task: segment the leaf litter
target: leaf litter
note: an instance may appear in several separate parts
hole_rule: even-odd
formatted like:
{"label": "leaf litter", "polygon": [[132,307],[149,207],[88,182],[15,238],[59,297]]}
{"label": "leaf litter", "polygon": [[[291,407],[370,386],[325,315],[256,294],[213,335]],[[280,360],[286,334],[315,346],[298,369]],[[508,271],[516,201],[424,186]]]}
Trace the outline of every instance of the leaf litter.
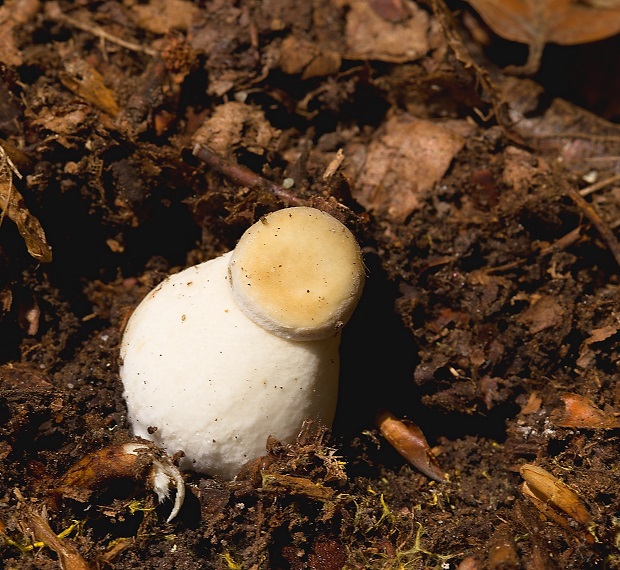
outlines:
{"label": "leaf litter", "polygon": [[[4,200],[0,268],[0,455],[1,555],[7,568],[58,567],[69,560],[97,568],[409,568],[610,567],[617,563],[617,426],[620,392],[617,378],[619,290],[616,238],[620,217],[618,120],[549,95],[537,80],[507,75],[487,57],[500,42],[483,34],[465,5],[420,4],[404,0],[322,0],[310,3],[269,0],[262,2],[210,2],[5,3],[3,68],[0,74],[0,135],[6,150],[0,193]],[[186,499],[177,517],[169,523],[170,504],[157,505],[145,477],[87,478],[86,498],[54,493],[71,469],[131,442],[118,374],[117,350],[123,323],[145,293],[171,273],[229,250],[246,227],[266,212],[290,204],[314,205],[334,214],[354,230],[364,246],[369,286],[343,343],[340,406],[332,433],[309,428],[290,446],[266,438],[265,454],[228,483],[185,472]],[[530,37],[504,35],[526,44],[545,61],[544,45],[577,34],[565,16],[583,9],[564,3],[562,18],[542,22]],[[514,2],[503,26],[530,25]],[[393,421],[380,430],[373,423],[380,409]],[[521,470],[536,478],[522,491]]]}

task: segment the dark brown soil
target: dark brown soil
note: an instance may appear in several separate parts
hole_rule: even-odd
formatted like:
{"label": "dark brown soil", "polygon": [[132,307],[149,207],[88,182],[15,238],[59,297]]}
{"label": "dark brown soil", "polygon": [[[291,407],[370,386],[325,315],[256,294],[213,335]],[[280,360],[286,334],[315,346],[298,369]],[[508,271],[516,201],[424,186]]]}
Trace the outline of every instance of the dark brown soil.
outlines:
{"label": "dark brown soil", "polygon": [[[342,568],[563,569],[620,568],[620,382],[617,369],[620,356],[620,182],[613,178],[620,170],[619,38],[581,46],[547,46],[538,73],[527,78],[507,74],[501,66],[524,63],[526,48],[495,36],[466,4],[417,5],[406,0],[125,1],[81,2],[17,0],[0,5],[0,143],[4,151],[0,181],[0,520],[0,566],[8,568],[209,568],[338,569]],[[230,250],[243,231],[267,211],[298,204],[314,205],[339,217],[358,235],[369,272],[364,297],[343,335],[341,391],[337,419],[330,434],[311,430],[290,447],[270,441],[264,458],[232,483],[186,472],[187,499],[178,518],[166,523],[171,503],[158,504],[144,477],[103,479],[85,495],[57,492],[64,473],[88,454],[131,440],[118,372],[118,347],[123,324],[142,297],[168,274]],[[382,437],[373,421],[380,407],[419,425],[449,481],[434,482],[406,462]],[[520,469],[529,463],[551,474],[531,483],[529,496]],[[325,174],[341,148],[345,160],[330,176]],[[192,156],[197,141],[207,154]],[[60,539],[45,534],[47,524]]]}

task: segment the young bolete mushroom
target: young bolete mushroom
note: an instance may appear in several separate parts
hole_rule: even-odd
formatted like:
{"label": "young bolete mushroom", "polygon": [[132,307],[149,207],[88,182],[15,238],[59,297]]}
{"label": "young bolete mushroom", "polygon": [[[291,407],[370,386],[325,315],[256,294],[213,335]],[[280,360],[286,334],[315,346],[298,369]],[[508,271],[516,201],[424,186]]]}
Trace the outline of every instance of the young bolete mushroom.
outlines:
{"label": "young bolete mushroom", "polygon": [[227,478],[233,478],[243,464],[264,454],[266,439],[270,435],[283,442],[293,442],[304,420],[310,418],[330,426],[334,415],[338,390],[340,330],[350,317],[360,297],[364,281],[364,268],[360,248],[351,232],[333,217],[314,208],[296,207],[270,213],[244,232],[235,250],[171,276],[146,296],[129,320],[121,342],[121,373],[130,421],[136,435],[155,442],[170,453],[185,452],[180,467]]}

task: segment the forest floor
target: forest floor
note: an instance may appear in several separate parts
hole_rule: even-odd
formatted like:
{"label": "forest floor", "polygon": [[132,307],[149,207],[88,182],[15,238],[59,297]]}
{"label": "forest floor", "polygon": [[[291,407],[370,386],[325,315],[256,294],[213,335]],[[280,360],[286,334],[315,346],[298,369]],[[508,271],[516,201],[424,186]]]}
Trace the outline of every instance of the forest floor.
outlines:
{"label": "forest floor", "polygon": [[[620,247],[616,233],[620,222],[620,43],[617,36],[578,46],[554,29],[527,46],[518,43],[518,18],[490,28],[465,2],[416,4],[408,0],[222,0],[12,1],[0,5],[0,424],[0,564],[7,568],[307,569],[374,568],[511,569],[620,568]],[[342,338],[340,406],[331,432],[307,433],[288,446],[271,443],[262,466],[230,482],[185,472],[187,497],[178,517],[166,523],[171,503],[158,504],[143,470],[127,478],[103,469],[69,490],[65,473],[132,439],[118,372],[118,344],[128,315],[150,289],[172,273],[230,250],[246,228],[266,213],[290,205],[311,205],[336,215],[359,237],[368,270],[364,295]],[[415,423],[423,432],[447,481],[432,481],[401,457],[382,436],[373,421],[379,408]],[[206,150],[198,157],[191,153],[197,142]]]}

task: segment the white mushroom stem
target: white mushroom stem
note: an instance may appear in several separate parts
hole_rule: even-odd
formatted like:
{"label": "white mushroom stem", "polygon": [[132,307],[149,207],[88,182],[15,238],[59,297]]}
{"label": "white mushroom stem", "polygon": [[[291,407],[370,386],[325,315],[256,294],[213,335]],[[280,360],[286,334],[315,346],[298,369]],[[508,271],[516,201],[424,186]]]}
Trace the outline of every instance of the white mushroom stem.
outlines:
{"label": "white mushroom stem", "polygon": [[338,387],[340,329],[351,314],[361,292],[364,276],[360,250],[351,233],[331,216],[310,208],[292,208],[275,212],[253,226],[241,239],[237,250],[169,277],[145,298],[133,314],[124,333],[121,349],[121,372],[130,421],[136,435],[153,441],[171,453],[183,451],[182,467],[231,479],[243,464],[263,454],[270,435],[285,443],[293,441],[304,420],[310,418],[330,426],[335,412]]}

